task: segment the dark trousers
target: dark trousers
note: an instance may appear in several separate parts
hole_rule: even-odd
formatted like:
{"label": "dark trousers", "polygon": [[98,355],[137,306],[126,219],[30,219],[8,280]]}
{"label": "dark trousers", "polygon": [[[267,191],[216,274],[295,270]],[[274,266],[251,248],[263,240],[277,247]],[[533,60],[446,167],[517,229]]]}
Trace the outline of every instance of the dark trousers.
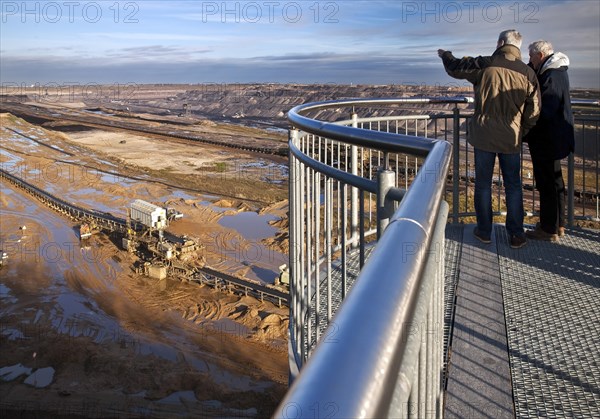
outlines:
{"label": "dark trousers", "polygon": [[550,160],[536,159],[533,155],[532,157],[534,176],[536,184],[536,188],[539,192],[540,210],[540,225],[543,230],[548,233],[557,233],[559,226],[564,228],[565,222],[565,186],[562,174],[561,164],[561,160]]}

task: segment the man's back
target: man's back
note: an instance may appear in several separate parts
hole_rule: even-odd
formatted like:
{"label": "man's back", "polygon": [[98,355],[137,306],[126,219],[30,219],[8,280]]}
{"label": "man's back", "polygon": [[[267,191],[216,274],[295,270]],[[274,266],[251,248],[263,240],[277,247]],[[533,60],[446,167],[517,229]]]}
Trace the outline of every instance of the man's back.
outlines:
{"label": "man's back", "polygon": [[475,96],[475,111],[470,123],[469,142],[474,146],[488,152],[515,153],[520,151],[522,135],[534,126],[539,114],[539,90],[536,75],[521,59],[520,49],[512,45],[504,45],[496,50],[491,57],[483,57],[456,59],[448,51],[442,57],[446,70],[452,77],[470,80],[474,84]]}

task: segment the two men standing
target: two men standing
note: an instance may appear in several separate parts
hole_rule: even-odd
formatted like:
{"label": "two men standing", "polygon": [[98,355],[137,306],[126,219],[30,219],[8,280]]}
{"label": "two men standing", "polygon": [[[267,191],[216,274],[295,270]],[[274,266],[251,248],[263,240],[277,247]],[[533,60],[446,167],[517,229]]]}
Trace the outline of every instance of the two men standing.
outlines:
{"label": "two men standing", "polygon": [[475,237],[485,243],[491,243],[492,217],[491,188],[495,158],[499,160],[505,190],[507,211],[506,224],[511,248],[520,248],[526,244],[523,223],[524,216],[521,177],[521,145],[523,140],[529,142],[537,187],[540,192],[540,222],[535,230],[526,232],[528,238],[555,241],[564,229],[564,185],[559,161],[573,150],[573,119],[570,106],[569,85],[567,73],[568,58],[562,54],[553,54],[552,47],[547,41],[539,41],[529,45],[530,57],[529,67],[522,61],[520,51],[522,36],[515,30],[507,30],[500,33],[495,52],[490,56],[455,58],[450,51],[437,50],[446,70],[451,77],[467,80],[473,84],[475,95],[475,111],[470,121],[468,141],[474,148],[475,160],[475,208],[477,219],[477,226],[474,231]]}
{"label": "two men standing", "polygon": [[491,185],[496,156],[499,161],[505,188],[507,212],[506,227],[512,248],[520,248],[526,244],[523,223],[524,216],[522,186],[520,173],[521,165],[521,147],[523,135],[533,128],[539,116],[540,110],[540,94],[538,82],[535,72],[522,61],[520,49],[522,41],[520,33],[514,30],[507,30],[500,33],[495,52],[490,56],[455,58],[450,51],[438,50],[438,54],[442,60],[447,73],[452,77],[459,79],[466,79],[474,85],[475,99],[475,108],[473,116],[470,121],[468,141],[474,147],[475,159],[475,208],[477,219],[477,226],[474,231],[476,238],[485,243],[491,243],[492,219]]}

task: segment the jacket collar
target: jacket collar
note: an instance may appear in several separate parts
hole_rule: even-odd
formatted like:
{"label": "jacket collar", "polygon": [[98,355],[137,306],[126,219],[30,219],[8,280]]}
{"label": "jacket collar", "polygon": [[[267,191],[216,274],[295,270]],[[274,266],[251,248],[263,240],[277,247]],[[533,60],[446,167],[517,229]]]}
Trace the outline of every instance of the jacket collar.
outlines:
{"label": "jacket collar", "polygon": [[505,55],[507,58],[515,60],[521,60],[521,53],[520,49],[513,45],[507,44],[506,44],[502,46],[498,48],[497,48],[493,54],[493,56],[500,55]]}

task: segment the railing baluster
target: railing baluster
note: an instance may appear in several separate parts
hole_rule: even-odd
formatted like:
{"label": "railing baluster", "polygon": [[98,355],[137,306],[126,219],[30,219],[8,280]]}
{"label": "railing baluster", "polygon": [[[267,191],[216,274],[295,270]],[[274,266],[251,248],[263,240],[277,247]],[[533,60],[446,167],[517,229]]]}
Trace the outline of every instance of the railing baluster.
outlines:
{"label": "railing baluster", "polygon": [[343,184],[341,192],[342,194],[342,201],[344,205],[344,208],[342,212],[342,224],[344,227],[342,230],[341,255],[341,268],[342,272],[341,285],[341,294],[342,300],[345,299],[347,292],[347,244],[347,231],[345,227],[348,222],[347,205],[347,185]]}
{"label": "railing baluster", "polygon": [[453,208],[452,210],[454,223],[458,223],[459,205],[459,184],[460,162],[460,140],[459,136],[460,122],[460,116],[458,107],[455,107],[453,114],[453,172]]}

